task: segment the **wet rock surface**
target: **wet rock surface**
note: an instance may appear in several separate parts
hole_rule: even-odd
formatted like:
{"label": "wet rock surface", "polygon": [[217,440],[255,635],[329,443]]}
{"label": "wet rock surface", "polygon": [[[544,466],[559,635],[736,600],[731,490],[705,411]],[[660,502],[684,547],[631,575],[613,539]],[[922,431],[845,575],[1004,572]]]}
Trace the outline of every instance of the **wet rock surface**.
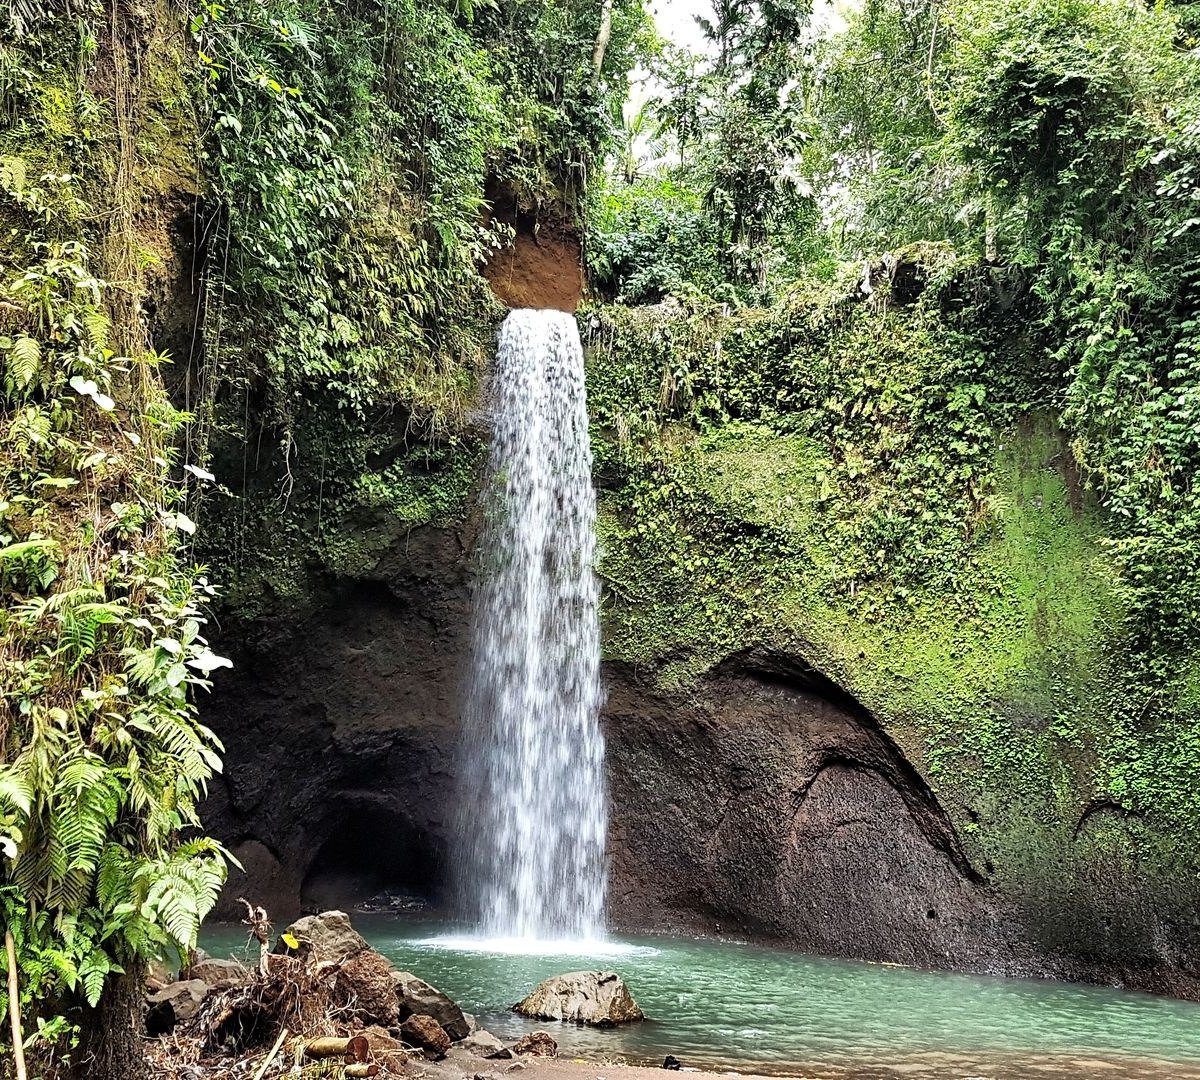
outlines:
{"label": "wet rock surface", "polygon": [[622,921],[664,929],[681,928],[771,938],[826,955],[927,966],[989,967],[1018,954],[988,890],[964,854],[955,831],[927,784],[869,713],[826,679],[790,658],[763,653],[737,657],[712,673],[691,703],[651,696],[628,671],[616,671],[609,685],[610,772],[621,808],[614,827],[613,905]]}
{"label": "wet rock surface", "polygon": [[347,907],[387,891],[416,894],[436,902],[446,889],[454,802],[453,768],[469,622],[466,557],[462,539],[450,530],[423,529],[401,536],[373,580],[336,584],[318,599],[309,615],[230,628],[225,644],[236,665],[203,712],[226,745],[224,773],[215,778],[203,811],[206,827],[227,842],[246,870],[232,869],[215,918],[241,919],[237,896],[250,896],[281,922],[305,911]]}
{"label": "wet rock surface", "polygon": [[564,1021],[599,1027],[611,1027],[642,1020],[644,1016],[621,977],[613,971],[575,971],[552,977],[544,981],[513,1008],[515,1013],[531,1019]]}

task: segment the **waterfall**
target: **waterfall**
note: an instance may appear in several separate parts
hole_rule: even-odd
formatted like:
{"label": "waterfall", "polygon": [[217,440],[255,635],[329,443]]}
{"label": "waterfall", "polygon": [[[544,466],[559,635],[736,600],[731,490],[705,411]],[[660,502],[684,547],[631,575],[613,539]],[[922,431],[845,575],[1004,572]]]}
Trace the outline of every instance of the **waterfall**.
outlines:
{"label": "waterfall", "polygon": [[582,349],[574,317],[557,311],[516,310],[508,316],[501,330],[490,399],[492,439],[484,489],[479,579],[473,601],[473,653],[463,731],[462,850],[466,899],[483,936],[531,940],[594,939],[604,937],[606,807],[603,739],[597,719],[600,705],[598,587],[594,576],[595,512]]}

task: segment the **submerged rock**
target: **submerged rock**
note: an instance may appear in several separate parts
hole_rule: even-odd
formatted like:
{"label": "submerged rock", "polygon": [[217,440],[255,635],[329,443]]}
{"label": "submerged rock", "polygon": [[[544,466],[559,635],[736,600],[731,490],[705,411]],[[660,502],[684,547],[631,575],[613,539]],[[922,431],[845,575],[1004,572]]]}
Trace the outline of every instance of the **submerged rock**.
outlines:
{"label": "submerged rock", "polygon": [[428,1015],[412,1015],[400,1024],[400,1032],[405,1043],[420,1048],[429,1060],[436,1061],[444,1057],[451,1046],[451,1039],[438,1022]]}
{"label": "submerged rock", "polygon": [[518,1055],[553,1057],[557,1055],[558,1047],[557,1043],[547,1032],[538,1030],[528,1034],[520,1038],[512,1047],[512,1051]]}
{"label": "submerged rock", "polygon": [[398,999],[401,1019],[416,1015],[426,1015],[437,1021],[451,1039],[455,1041],[464,1039],[473,1032],[471,1023],[458,1005],[444,993],[409,972],[392,972],[396,998]]}
{"label": "submerged rock", "polygon": [[609,1027],[644,1019],[644,1014],[633,999],[621,977],[616,972],[592,971],[577,971],[552,977],[544,981],[530,994],[513,1008],[518,1014],[529,1018],[566,1021],[599,1027]]}

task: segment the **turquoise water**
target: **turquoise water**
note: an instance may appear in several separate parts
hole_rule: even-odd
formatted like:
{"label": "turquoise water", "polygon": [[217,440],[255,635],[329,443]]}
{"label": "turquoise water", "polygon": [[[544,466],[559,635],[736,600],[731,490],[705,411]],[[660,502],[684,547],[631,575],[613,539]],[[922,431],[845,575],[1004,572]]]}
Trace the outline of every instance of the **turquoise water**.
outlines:
{"label": "turquoise water", "polygon": [[[531,956],[461,948],[438,941],[444,927],[389,916],[355,915],[355,926],[399,968],[410,970],[445,991],[497,1036],[508,1040],[536,1027],[551,1029],[563,1055],[659,1064],[670,1053],[689,1066],[821,1077],[1013,1080],[1019,1077],[1200,1078],[1200,1006],[1149,995],[1059,983],[966,976],[817,958],[731,942],[660,937],[626,938],[629,949],[616,955],[567,954]],[[508,1011],[510,1006],[548,975],[588,966],[620,971],[649,1020],[614,1031],[523,1021]],[[230,948],[240,935],[230,927],[207,933],[206,948]]]}

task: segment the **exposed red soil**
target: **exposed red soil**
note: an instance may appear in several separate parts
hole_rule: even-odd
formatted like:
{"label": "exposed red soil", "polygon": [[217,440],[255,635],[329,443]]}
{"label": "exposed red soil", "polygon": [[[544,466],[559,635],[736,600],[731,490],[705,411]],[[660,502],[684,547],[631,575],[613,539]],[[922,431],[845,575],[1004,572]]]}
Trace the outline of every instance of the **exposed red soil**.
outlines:
{"label": "exposed red soil", "polygon": [[578,231],[558,216],[522,210],[509,193],[489,192],[492,205],[491,220],[502,222],[514,228],[515,236],[511,243],[493,256],[484,269],[484,274],[498,298],[511,308],[555,309],[573,313],[578,308],[583,292],[582,247]]}

